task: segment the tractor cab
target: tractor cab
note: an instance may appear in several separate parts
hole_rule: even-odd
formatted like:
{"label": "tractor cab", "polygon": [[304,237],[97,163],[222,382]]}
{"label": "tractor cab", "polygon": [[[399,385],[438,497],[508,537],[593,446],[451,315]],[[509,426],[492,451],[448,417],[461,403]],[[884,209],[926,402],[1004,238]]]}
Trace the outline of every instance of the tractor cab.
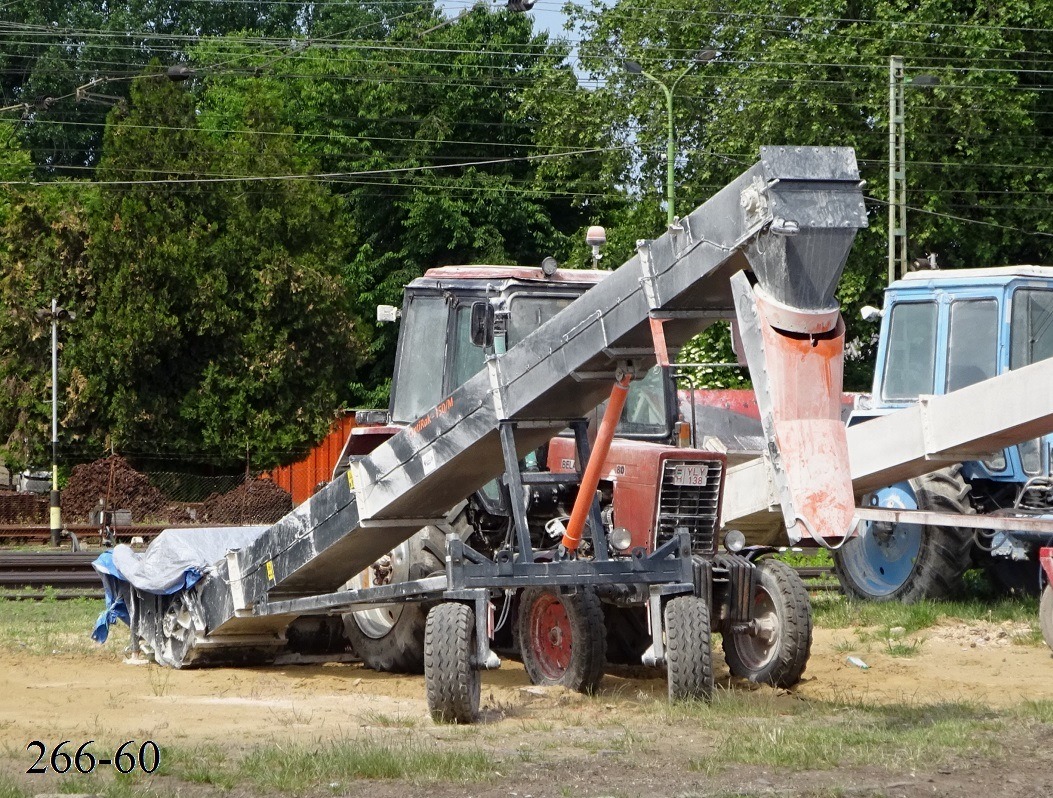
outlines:
{"label": "tractor cab", "polygon": [[[915,404],[923,397],[949,393],[1053,356],[1053,267],[1018,266],[976,269],[914,272],[888,286],[885,295],[872,396],[857,404],[850,425]],[[1018,530],[980,529],[904,522],[872,521],[860,525],[860,533],[833,556],[845,592],[861,598],[909,601],[946,596],[956,588],[967,568],[979,563],[995,582],[1008,590],[1027,592],[1037,587],[1036,546],[1047,539]],[[1053,511],[1053,481],[1049,480],[1051,435],[960,462],[934,461],[932,473],[870,492],[863,502],[871,507],[898,510],[920,510],[953,514],[992,514],[1045,515]]]}
{"label": "tractor cab", "polygon": [[[913,272],[886,289],[872,398],[855,420],[908,406],[924,395],[941,395],[1053,356],[1053,267],[1020,266],[981,269]],[[995,452],[983,460],[965,465],[970,477],[1017,483],[1050,473],[1050,441],[1047,437]]]}
{"label": "tractor cab", "polygon": [[[502,354],[602,279],[608,273],[596,270],[560,270],[548,276],[539,268],[491,266],[433,268],[406,286],[402,309],[382,308],[377,317],[386,320],[402,319],[390,400],[386,417],[363,414],[361,420],[384,421],[393,431],[417,419],[486,365],[485,348],[472,341],[472,311],[484,302],[492,308],[491,325],[494,351]],[[623,438],[669,442],[673,435],[675,391],[670,379],[657,367],[632,382],[617,434]],[[361,427],[361,435],[377,435]],[[602,416],[602,405],[591,415]]]}

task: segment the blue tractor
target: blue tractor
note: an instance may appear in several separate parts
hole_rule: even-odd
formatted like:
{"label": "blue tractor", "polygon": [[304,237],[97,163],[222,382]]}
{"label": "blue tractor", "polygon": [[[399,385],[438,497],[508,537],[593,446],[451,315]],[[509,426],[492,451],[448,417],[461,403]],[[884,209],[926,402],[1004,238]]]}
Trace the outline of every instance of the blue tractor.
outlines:
{"label": "blue tractor", "polygon": [[[986,570],[995,583],[1010,592],[1035,593],[1040,587],[1039,546],[1053,544],[1053,484],[1050,460],[1053,435],[990,453],[982,459],[946,465],[931,473],[875,491],[863,500],[872,507],[964,514],[1007,513],[1050,517],[1049,531],[976,529],[974,524],[960,527],[874,521],[862,523],[859,536],[849,540],[834,556],[837,574],[846,593],[863,599],[911,601],[955,594],[967,569],[978,566]],[[1053,267],[1018,266],[994,268],[912,272],[885,291],[872,396],[858,403],[850,425],[912,405],[925,395],[944,394],[1053,356]]]}

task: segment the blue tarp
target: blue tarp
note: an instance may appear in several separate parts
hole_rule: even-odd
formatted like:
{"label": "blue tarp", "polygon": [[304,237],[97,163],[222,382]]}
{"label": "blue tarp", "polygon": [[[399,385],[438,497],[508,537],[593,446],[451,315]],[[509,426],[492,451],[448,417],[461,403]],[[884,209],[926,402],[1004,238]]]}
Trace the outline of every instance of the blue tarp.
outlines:
{"label": "blue tarp", "polygon": [[190,588],[205,575],[214,564],[222,559],[228,551],[242,548],[256,540],[268,526],[165,529],[141,555],[124,544],[100,555],[92,564],[103,580],[107,609],[99,616],[92,633],[92,638],[101,643],[107,639],[109,626],[119,620],[129,624],[129,612],[120,591],[120,583],[124,581],[139,591],[156,595],[168,595]]}

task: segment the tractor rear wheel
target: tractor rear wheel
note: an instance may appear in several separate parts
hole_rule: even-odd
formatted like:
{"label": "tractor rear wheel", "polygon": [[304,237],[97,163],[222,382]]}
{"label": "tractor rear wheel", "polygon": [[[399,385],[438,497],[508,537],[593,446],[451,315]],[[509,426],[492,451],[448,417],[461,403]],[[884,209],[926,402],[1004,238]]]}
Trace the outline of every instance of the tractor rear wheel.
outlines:
{"label": "tractor rear wheel", "polygon": [[[422,603],[391,603],[343,615],[345,635],[355,653],[367,667],[379,671],[398,673],[422,673],[424,668],[424,644],[425,628],[429,605]],[[355,577],[349,584],[351,588],[363,588],[424,578],[443,571],[441,555],[445,552],[445,538],[436,527],[427,527]]]}
{"label": "tractor rear wheel", "polygon": [[713,696],[714,684],[709,606],[704,599],[691,595],[674,597],[666,604],[664,613],[668,695],[670,702],[696,699],[708,701]]}
{"label": "tractor rear wheel", "polygon": [[602,604],[594,589],[584,588],[573,594],[562,594],[552,588],[527,588],[521,595],[518,613],[518,637],[525,670],[533,683],[539,685],[559,685],[578,692],[593,693],[602,679],[606,662],[606,631]]}
{"label": "tractor rear wheel", "polygon": [[757,565],[760,578],[751,613],[752,627],[750,631],[734,633],[725,630],[722,643],[727,664],[732,675],[755,682],[789,689],[800,680],[808,661],[812,639],[812,621],[810,604],[806,588],[795,570],[783,562],[769,559]]}
{"label": "tractor rear wheel", "polygon": [[1041,631],[1044,639],[1048,646],[1053,650],[1053,584],[1047,584],[1042,593],[1039,610],[1039,622]]}
{"label": "tractor rear wheel", "polygon": [[440,723],[471,723],[478,717],[481,689],[480,674],[476,660],[476,635],[474,611],[467,605],[454,602],[444,602],[436,606],[428,613],[424,642],[424,672],[428,707],[434,721]]}
{"label": "tractor rear wheel", "polygon": [[[835,571],[846,595],[862,599],[910,603],[918,600],[945,598],[960,590],[962,577],[970,563],[972,533],[967,529],[906,523],[867,522],[861,526],[860,535],[847,541],[834,555]],[[971,515],[973,510],[968,501],[969,487],[962,477],[960,463],[951,467],[883,489],[874,494],[874,506],[896,509],[915,509]]]}

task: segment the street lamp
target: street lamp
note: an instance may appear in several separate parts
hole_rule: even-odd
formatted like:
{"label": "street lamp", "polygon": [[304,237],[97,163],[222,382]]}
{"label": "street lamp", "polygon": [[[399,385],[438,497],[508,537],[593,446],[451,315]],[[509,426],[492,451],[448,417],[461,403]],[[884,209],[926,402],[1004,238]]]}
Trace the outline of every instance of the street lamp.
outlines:
{"label": "street lamp", "polygon": [[50,309],[46,308],[39,309],[36,313],[37,318],[44,322],[51,321],[52,361],[52,438],[51,442],[52,460],[52,488],[50,494],[50,540],[52,545],[56,547],[60,545],[62,524],[58,485],[58,468],[57,464],[58,434],[57,414],[58,398],[57,383],[58,373],[57,369],[58,323],[76,318],[74,313],[58,306],[57,299],[53,298]]}
{"label": "street lamp", "polygon": [[689,64],[673,79],[672,83],[668,85],[660,79],[644,70],[638,62],[631,60],[624,61],[624,67],[629,73],[641,75],[655,83],[662,89],[666,99],[667,117],[667,171],[666,180],[667,226],[672,226],[675,220],[674,195],[674,171],[675,149],[674,114],[673,96],[677,85],[698,65],[713,60],[717,55],[716,51],[707,49],[697,53]]}

